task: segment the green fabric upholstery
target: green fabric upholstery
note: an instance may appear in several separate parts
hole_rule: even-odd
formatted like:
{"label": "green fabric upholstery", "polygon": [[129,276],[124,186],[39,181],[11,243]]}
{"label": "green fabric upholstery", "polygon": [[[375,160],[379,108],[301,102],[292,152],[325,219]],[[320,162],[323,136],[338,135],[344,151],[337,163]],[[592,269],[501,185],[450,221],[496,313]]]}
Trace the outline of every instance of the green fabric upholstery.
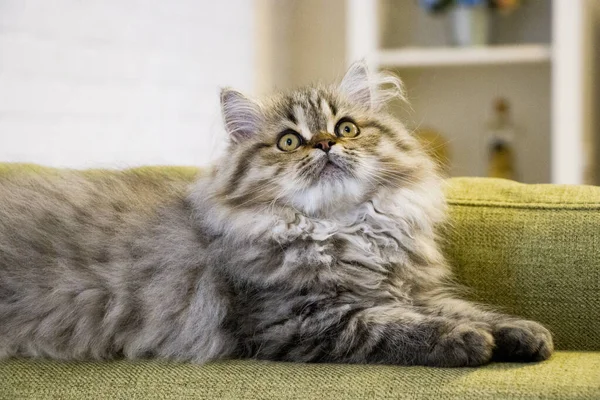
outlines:
{"label": "green fabric upholstery", "polygon": [[266,363],[247,361],[234,361],[214,363],[202,366],[146,362],[59,363],[44,361],[12,361],[0,367],[0,373],[6,376],[0,380],[0,399],[121,399],[125,400],[180,399],[288,399],[311,400],[380,399],[538,399],[600,399],[600,353],[558,352],[550,361],[531,365],[509,364],[494,364],[479,368],[443,369],[416,367]]}
{"label": "green fabric upholstery", "polygon": [[[505,311],[544,322],[554,333],[559,351],[548,361],[535,364],[493,364],[480,368],[467,369],[350,365],[311,365],[241,361],[218,362],[202,366],[151,361],[129,362],[124,361],[77,363],[16,359],[0,362],[0,399],[251,399],[451,399],[600,399],[600,260],[600,188],[581,186],[525,185],[503,180],[462,178],[450,180],[447,190],[450,207],[450,222],[445,233],[444,245],[459,282],[468,288],[465,294],[472,299],[500,307]],[[123,172],[95,170],[80,172],[84,174],[125,174],[128,178],[159,183],[165,180],[192,181],[199,171],[192,168],[160,168],[144,167]],[[0,165],[0,174],[23,173],[57,173],[53,170],[31,165]]]}
{"label": "green fabric upholstery", "polygon": [[542,322],[553,332],[557,349],[600,351],[600,187],[585,186],[526,185],[504,180],[462,178],[451,180],[447,193],[450,205],[451,228],[447,236],[446,249],[458,280],[470,289],[469,297],[475,300],[500,306],[507,312]]}

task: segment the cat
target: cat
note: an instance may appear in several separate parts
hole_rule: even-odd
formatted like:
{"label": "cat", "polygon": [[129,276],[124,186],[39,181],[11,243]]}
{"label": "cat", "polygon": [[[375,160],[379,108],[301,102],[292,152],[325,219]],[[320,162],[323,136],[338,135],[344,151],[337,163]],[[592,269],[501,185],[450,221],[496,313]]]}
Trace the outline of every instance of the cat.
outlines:
{"label": "cat", "polygon": [[221,91],[222,115],[230,140],[226,155],[192,185],[177,179],[142,179],[126,173],[101,174],[62,170],[48,174],[8,174],[0,179],[0,357],[44,357],[63,360],[157,358],[200,363],[227,358],[248,358],[278,361],[420,365],[446,367],[479,366],[492,360],[529,362],[547,359],[553,351],[552,334],[540,324],[499,313],[456,297],[449,267],[440,249],[436,232],[444,222],[446,211],[438,169],[404,125],[385,111],[386,102],[402,94],[400,80],[393,75],[369,71],[364,62],[353,63],[339,85],[308,87],[257,101],[229,88]]}

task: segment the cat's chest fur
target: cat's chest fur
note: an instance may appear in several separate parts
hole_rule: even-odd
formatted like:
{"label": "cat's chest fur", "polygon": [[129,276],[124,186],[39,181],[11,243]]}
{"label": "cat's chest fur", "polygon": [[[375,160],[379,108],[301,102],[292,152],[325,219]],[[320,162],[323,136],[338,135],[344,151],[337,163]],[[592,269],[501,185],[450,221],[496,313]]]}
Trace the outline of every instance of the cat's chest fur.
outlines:
{"label": "cat's chest fur", "polygon": [[[243,270],[245,278],[257,284],[288,288],[293,290],[312,289],[351,291],[366,296],[397,298],[407,299],[414,280],[414,270],[423,250],[417,239],[421,233],[394,210],[379,209],[370,202],[339,218],[324,219],[297,214],[286,220],[276,220],[260,219],[264,225],[263,233],[246,244],[223,252],[228,264],[237,271]],[[253,229],[259,229],[260,222],[256,222]]]}
{"label": "cat's chest fur", "polygon": [[332,283],[379,296],[378,290],[388,292],[391,285],[407,285],[406,269],[411,263],[411,252],[416,246],[411,234],[401,220],[395,219],[393,215],[378,214],[372,208],[370,211],[353,217],[350,221],[338,220],[313,221],[311,229],[305,231],[305,238],[292,243],[285,253],[282,270],[296,270],[300,276],[310,279],[315,283],[326,285]]}

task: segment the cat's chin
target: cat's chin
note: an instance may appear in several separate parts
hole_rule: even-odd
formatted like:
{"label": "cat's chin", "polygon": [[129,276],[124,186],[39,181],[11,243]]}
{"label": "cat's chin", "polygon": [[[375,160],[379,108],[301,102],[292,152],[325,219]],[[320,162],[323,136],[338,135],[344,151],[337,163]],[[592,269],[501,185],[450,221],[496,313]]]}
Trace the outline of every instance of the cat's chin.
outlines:
{"label": "cat's chin", "polygon": [[320,176],[316,183],[303,190],[295,192],[289,199],[294,208],[302,211],[308,215],[320,215],[327,214],[333,211],[342,212],[346,209],[353,209],[363,200],[366,193],[365,188],[355,178],[351,177],[339,167],[332,166],[322,171]]}
{"label": "cat's chin", "polygon": [[318,178],[319,181],[326,180],[337,180],[344,179],[347,175],[345,171],[338,165],[331,161],[327,161],[327,162],[323,167],[320,172]]}

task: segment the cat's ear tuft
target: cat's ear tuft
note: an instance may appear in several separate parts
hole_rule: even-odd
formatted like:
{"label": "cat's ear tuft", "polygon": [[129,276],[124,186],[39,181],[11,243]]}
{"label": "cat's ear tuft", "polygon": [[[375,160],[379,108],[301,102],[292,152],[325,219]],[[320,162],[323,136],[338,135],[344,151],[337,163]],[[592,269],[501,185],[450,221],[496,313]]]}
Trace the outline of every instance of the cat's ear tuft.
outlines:
{"label": "cat's ear tuft", "polygon": [[406,100],[404,93],[402,81],[398,77],[393,74],[385,72],[370,72],[365,61],[361,60],[353,63],[346,73],[340,85],[340,91],[351,101],[357,104],[366,106],[371,109],[375,110],[379,110],[392,99]]}
{"label": "cat's ear tuft", "polygon": [[240,143],[254,136],[260,128],[262,117],[261,109],[258,103],[248,98],[238,91],[228,88],[223,88],[220,93],[221,109],[224,121],[225,127],[231,139],[235,143]]}
{"label": "cat's ear tuft", "polygon": [[371,104],[372,95],[371,90],[372,90],[369,79],[369,73],[367,65],[364,60],[359,60],[361,61],[354,62],[347,71],[340,85],[340,89],[353,103],[369,105]]}

